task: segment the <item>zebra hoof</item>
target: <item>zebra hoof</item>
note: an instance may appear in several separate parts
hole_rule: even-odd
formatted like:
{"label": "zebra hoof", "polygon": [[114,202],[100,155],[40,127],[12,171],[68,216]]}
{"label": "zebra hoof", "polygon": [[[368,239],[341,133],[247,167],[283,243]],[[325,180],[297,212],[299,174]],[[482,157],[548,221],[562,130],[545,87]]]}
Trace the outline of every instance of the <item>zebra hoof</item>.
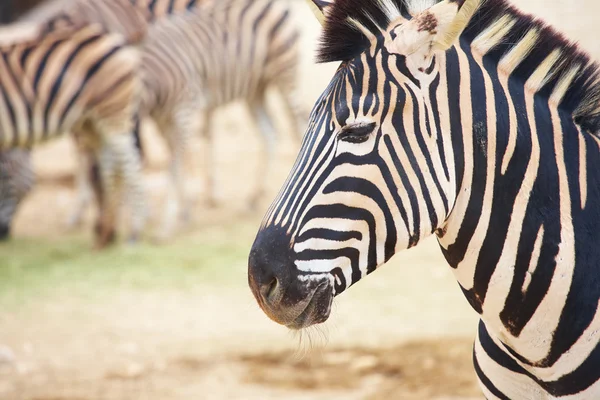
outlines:
{"label": "zebra hoof", "polygon": [[101,250],[116,242],[116,230],[113,228],[108,230],[103,228],[100,224],[96,224],[94,228],[95,240],[94,249]]}

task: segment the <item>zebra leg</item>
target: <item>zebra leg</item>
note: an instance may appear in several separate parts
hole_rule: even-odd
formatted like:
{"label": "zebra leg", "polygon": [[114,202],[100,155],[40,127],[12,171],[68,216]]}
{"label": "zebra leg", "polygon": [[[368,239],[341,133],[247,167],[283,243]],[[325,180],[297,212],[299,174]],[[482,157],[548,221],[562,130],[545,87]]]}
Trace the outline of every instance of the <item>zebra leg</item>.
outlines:
{"label": "zebra leg", "polygon": [[133,136],[129,134],[112,134],[104,137],[102,147],[98,160],[99,161],[102,192],[100,196],[102,209],[100,230],[97,242],[99,247],[106,245],[105,241],[114,235],[120,195],[129,207],[130,225],[129,241],[134,242],[138,240],[145,224],[146,214],[140,157],[139,153],[136,149]]}
{"label": "zebra leg", "polygon": [[205,205],[208,207],[213,208],[218,206],[215,162],[214,145],[212,134],[212,110],[207,110],[200,115],[203,120],[200,129],[200,135],[203,139],[203,145],[204,147],[202,161],[202,171],[205,188]]}
{"label": "zebra leg", "polygon": [[80,142],[79,135],[75,133],[74,138],[78,161],[75,173],[76,192],[76,203],[73,211],[70,215],[67,221],[67,226],[70,228],[80,227],[83,220],[83,217],[86,209],[92,201],[93,193],[92,185],[90,179],[91,170],[93,167],[92,155],[89,149],[84,148],[84,145]]}
{"label": "zebra leg", "polygon": [[276,135],[274,126],[266,111],[263,96],[259,101],[251,102],[249,104],[263,141],[262,151],[259,157],[258,178],[259,180],[250,201],[249,206],[251,210],[255,210],[258,206],[265,192],[267,180],[267,175],[271,168],[275,154]]}
{"label": "zebra leg", "polygon": [[115,192],[116,188],[116,174],[114,158],[113,154],[108,146],[103,145],[98,150],[95,156],[97,162],[92,161],[91,166],[89,170],[91,182],[93,182],[93,172],[97,171],[97,183],[93,186],[96,190],[96,199],[98,207],[98,216],[94,227],[95,239],[95,249],[101,249],[114,242],[116,235],[116,215],[118,206]]}
{"label": "zebra leg", "polygon": [[130,229],[128,241],[133,243],[138,241],[144,228],[147,217],[144,186],[140,153],[136,147],[133,135],[127,134],[123,139],[123,145],[118,147],[118,169],[120,173],[120,181],[122,181],[124,198],[129,209],[130,221]]}
{"label": "zebra leg", "polygon": [[278,79],[276,85],[283,101],[282,104],[288,117],[292,120],[294,129],[294,138],[301,142],[308,123],[308,119],[309,113],[299,100],[302,97],[298,95],[298,90],[296,84],[296,76],[295,69],[289,72],[291,73],[284,75],[289,77],[289,79]]}
{"label": "zebra leg", "polygon": [[199,116],[194,107],[190,107],[188,111],[181,111],[167,124],[163,122],[160,126],[161,130],[164,134],[171,156],[169,167],[169,181],[167,192],[167,197],[162,225],[159,232],[155,235],[157,239],[162,240],[166,239],[172,236],[178,220],[185,222],[189,222],[191,213],[190,204],[185,188],[185,162],[187,153],[192,135],[198,130],[200,122]]}

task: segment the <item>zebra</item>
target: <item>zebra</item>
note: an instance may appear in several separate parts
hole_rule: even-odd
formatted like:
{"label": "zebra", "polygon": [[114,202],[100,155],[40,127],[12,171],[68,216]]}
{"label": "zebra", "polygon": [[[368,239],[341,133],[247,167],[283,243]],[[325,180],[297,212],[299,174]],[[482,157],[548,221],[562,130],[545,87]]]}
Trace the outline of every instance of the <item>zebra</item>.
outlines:
{"label": "zebra", "polygon": [[142,73],[146,90],[142,110],[153,118],[166,138],[172,153],[171,169],[173,188],[169,192],[173,197],[168,201],[161,235],[170,236],[179,205],[184,214],[189,212],[185,201],[182,168],[183,155],[190,137],[199,132],[206,142],[203,156],[205,179],[208,185],[209,204],[216,204],[214,171],[211,167],[214,163],[210,132],[212,115],[215,109],[234,100],[244,100],[250,109],[264,141],[263,150],[267,153],[260,157],[259,174],[261,179],[250,199],[251,208],[256,205],[264,194],[265,176],[274,157],[274,128],[265,106],[265,94],[269,87],[277,87],[282,95],[284,110],[301,126],[304,117],[295,95],[299,48],[298,43],[299,33],[291,18],[289,6],[277,0],[223,0],[217,3],[209,3],[188,12],[161,19],[149,28],[143,54]]}
{"label": "zebra", "polygon": [[[10,151],[0,152],[0,241],[8,239],[10,234],[12,220],[20,204],[24,198],[31,190],[35,182],[35,176],[32,168],[29,151],[21,149],[11,149]],[[13,21],[16,13],[14,1],[4,1],[0,3],[0,24],[7,24]]]}
{"label": "zebra", "polygon": [[131,202],[131,240],[137,239],[144,225],[143,190],[140,178],[141,168],[131,133],[139,105],[142,87],[138,72],[140,60],[139,52],[131,46],[123,36],[107,34],[97,25],[74,26],[47,32],[43,25],[22,23],[3,28],[0,35],[0,151],[21,148],[29,149],[70,130],[81,132],[84,146],[95,154],[99,161],[99,175],[103,185],[104,195],[96,225],[96,247],[103,247],[114,238],[118,198],[120,191]]}
{"label": "zebra", "polygon": [[599,68],[586,54],[542,22],[519,12],[505,0],[408,0],[337,0],[327,9],[318,61],[341,63],[333,78],[314,106],[300,152],[286,182],[265,215],[249,255],[247,281],[259,305],[272,320],[295,330],[328,320],[333,298],[389,260],[396,252],[418,245],[423,238],[434,234],[468,302],[481,315],[473,352],[474,369],[486,399],[600,399],[600,245],[600,169],[600,95]]}
{"label": "zebra", "polygon": [[[20,20],[42,23],[45,31],[50,32],[59,29],[86,24],[99,24],[107,33],[120,34],[128,38],[130,42],[137,42],[139,47],[143,47],[147,29],[150,24],[160,18],[173,13],[182,12],[189,8],[196,6],[197,0],[186,0],[182,1],[164,0],[149,2],[141,0],[75,0],[61,8],[50,5],[45,9],[35,9]],[[92,151],[83,147],[78,138],[85,136],[75,132],[73,136],[77,150],[78,166],[75,172],[75,176],[77,197],[72,211],[68,218],[67,226],[71,228],[81,225],[86,210],[93,200],[100,203],[103,191],[99,180],[97,160]],[[137,116],[134,132],[134,139],[141,156],[140,120]]]}
{"label": "zebra", "polygon": [[[307,118],[296,98],[297,67],[299,55],[299,33],[292,20],[289,7],[278,0],[267,1],[231,0],[217,2],[201,1],[174,2],[170,0],[152,2],[152,8],[141,0],[106,0],[102,2],[78,0],[78,8],[52,17],[48,23],[51,28],[76,21],[99,21],[109,31],[126,32],[128,19],[145,19],[147,26],[142,47],[143,57],[142,70],[145,92],[141,111],[142,117],[150,116],[157,124],[166,141],[172,156],[169,169],[171,178],[164,218],[158,237],[165,238],[171,235],[178,214],[185,219],[190,213],[184,190],[183,160],[191,135],[199,133],[206,142],[203,156],[208,205],[217,205],[212,136],[210,127],[213,110],[234,100],[245,100],[262,134],[264,155],[260,157],[259,174],[262,180],[257,186],[250,201],[250,207],[254,209],[264,193],[265,177],[274,156],[275,137],[273,125],[264,105],[266,88],[278,87],[282,95],[284,108],[298,126],[298,138]],[[83,207],[79,206],[70,221],[79,221]],[[80,204],[85,204],[86,191],[80,191]]]}
{"label": "zebra", "polygon": [[[0,13],[4,24],[12,23],[16,20],[28,27],[35,27],[35,23],[43,23],[43,27],[39,28],[43,34],[55,30],[72,26],[81,26],[82,22],[89,23],[100,23],[106,30],[122,34],[135,42],[136,36],[142,36],[145,31],[145,16],[147,5],[133,8],[129,0],[78,1],[71,4],[68,11],[57,13],[45,9],[50,6],[39,0],[14,2],[10,0],[4,2],[0,8]],[[95,160],[93,149],[87,149],[78,137],[83,136],[75,133],[73,137],[78,150],[80,168],[76,169],[76,181],[78,189],[78,198],[73,212],[69,218],[69,226],[75,226],[81,223],[86,208],[94,198],[101,193],[97,164],[90,161]],[[29,188],[28,193],[34,183],[27,180],[31,172],[31,162],[25,158],[30,157],[30,152],[24,153],[20,150],[9,150],[20,154],[16,156],[0,156],[13,161],[11,169],[15,175],[11,180],[13,184]],[[11,191],[5,191],[4,196],[0,196],[0,208],[11,209],[15,199],[10,195]],[[4,224],[10,227],[11,217],[15,212],[6,212]],[[139,142],[138,133],[136,128],[135,133],[136,142]],[[19,29],[9,28],[11,34]],[[14,39],[10,38],[3,41],[8,43]],[[22,178],[27,179],[21,183],[17,181]],[[45,17],[37,17],[39,12]],[[47,14],[53,15],[49,20]],[[13,37],[18,38],[19,32]],[[23,170],[19,171],[19,165]]]}
{"label": "zebra", "polygon": [[28,150],[18,149],[13,149],[9,151],[0,152],[0,240],[6,240],[9,236],[13,217],[17,210],[18,206],[34,185],[35,179]]}

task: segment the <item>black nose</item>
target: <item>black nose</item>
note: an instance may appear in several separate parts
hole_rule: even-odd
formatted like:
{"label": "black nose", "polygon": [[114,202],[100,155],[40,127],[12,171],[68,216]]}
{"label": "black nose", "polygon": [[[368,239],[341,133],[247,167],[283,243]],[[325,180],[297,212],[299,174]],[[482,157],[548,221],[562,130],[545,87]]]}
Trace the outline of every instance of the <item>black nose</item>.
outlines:
{"label": "black nose", "polygon": [[268,227],[259,232],[252,247],[249,258],[248,269],[248,276],[249,284],[255,296],[259,302],[272,302],[274,293],[283,291],[293,285],[295,281],[293,254],[290,243],[290,237],[284,229],[277,227]]}
{"label": "black nose", "polygon": [[10,225],[6,224],[0,224],[0,240],[6,240],[9,238],[10,234]]}

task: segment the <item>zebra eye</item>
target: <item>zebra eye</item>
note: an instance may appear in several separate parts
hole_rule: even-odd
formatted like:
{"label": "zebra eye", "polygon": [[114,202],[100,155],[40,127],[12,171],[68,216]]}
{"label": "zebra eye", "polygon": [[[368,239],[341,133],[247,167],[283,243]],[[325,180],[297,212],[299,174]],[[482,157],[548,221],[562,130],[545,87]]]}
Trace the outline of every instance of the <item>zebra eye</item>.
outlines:
{"label": "zebra eye", "polygon": [[369,139],[370,135],[374,130],[376,123],[374,122],[368,123],[360,124],[344,127],[339,134],[338,137],[339,140],[350,143],[364,143]]}

